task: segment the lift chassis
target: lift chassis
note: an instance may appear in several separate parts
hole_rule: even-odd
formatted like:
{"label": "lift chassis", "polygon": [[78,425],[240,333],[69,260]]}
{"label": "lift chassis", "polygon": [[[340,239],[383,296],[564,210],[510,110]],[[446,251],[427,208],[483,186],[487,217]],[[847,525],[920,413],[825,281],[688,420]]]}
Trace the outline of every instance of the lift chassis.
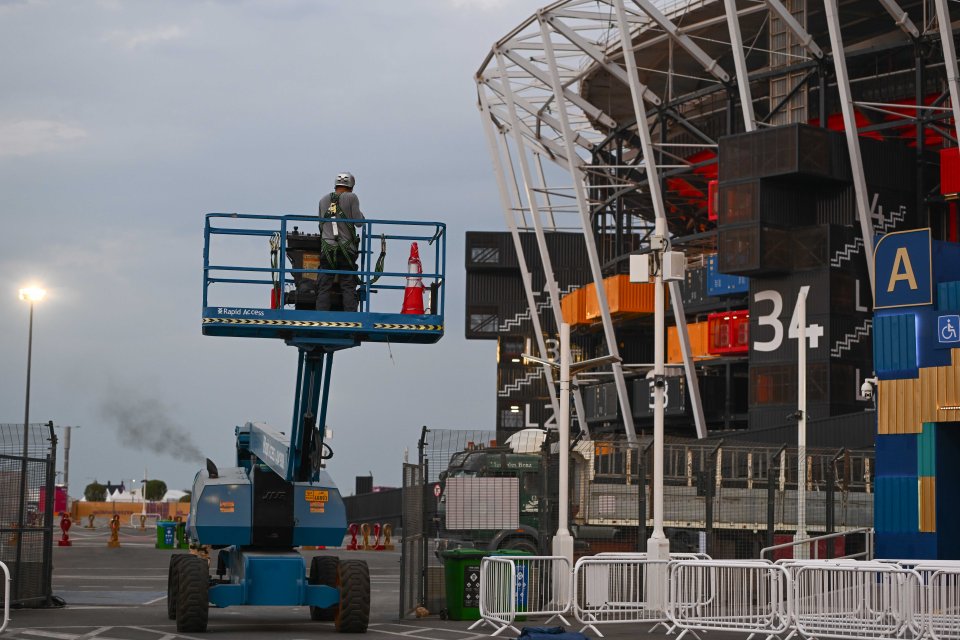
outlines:
{"label": "lift chassis", "polygon": [[[315,217],[208,214],[205,232],[203,334],[279,338],[298,349],[299,357],[292,426],[285,432],[263,423],[248,423],[235,428],[236,466],[219,469],[211,460],[194,478],[187,532],[192,547],[214,550],[210,560],[198,554],[175,554],[170,558],[167,594],[168,615],[180,632],[201,632],[207,629],[209,609],[243,605],[278,606],[308,606],[312,620],[333,621],[338,632],[365,633],[370,615],[370,578],[366,562],[327,556],[311,557],[309,571],[299,547],[340,547],[347,525],[344,503],[324,464],[333,455],[324,438],[334,352],[372,341],[433,343],[443,334],[443,297],[441,288],[445,258],[444,225],[437,223],[363,220],[360,269],[362,307],[358,312],[315,311],[303,308],[300,284],[323,270],[287,267],[282,261],[273,260],[270,268],[255,266],[228,266],[211,262],[211,237],[268,236],[275,254],[284,254],[287,237],[295,238],[298,246],[309,246],[314,237],[288,228],[289,222],[316,223]],[[421,274],[434,294],[426,314],[416,315],[378,312],[371,304],[371,294],[405,289],[388,281],[407,277],[408,273],[374,272],[370,267],[372,226],[426,229],[430,235],[378,232],[382,247],[390,240],[421,240],[436,247],[434,272]],[[271,308],[211,305],[208,295],[211,285],[270,285]],[[270,280],[254,279],[254,275],[269,272]],[[215,559],[215,576],[211,576],[210,561]],[[291,299],[297,302],[294,309],[286,308]],[[305,264],[298,254],[295,265]],[[373,286],[382,277],[388,282]]]}

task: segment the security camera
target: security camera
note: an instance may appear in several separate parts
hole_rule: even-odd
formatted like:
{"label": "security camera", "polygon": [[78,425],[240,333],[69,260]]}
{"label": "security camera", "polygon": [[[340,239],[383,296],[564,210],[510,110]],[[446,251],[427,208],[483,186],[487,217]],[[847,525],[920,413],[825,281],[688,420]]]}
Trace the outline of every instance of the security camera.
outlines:
{"label": "security camera", "polygon": [[862,397],[867,400],[872,399],[873,395],[873,386],[870,382],[865,380],[862,384],[860,389]]}

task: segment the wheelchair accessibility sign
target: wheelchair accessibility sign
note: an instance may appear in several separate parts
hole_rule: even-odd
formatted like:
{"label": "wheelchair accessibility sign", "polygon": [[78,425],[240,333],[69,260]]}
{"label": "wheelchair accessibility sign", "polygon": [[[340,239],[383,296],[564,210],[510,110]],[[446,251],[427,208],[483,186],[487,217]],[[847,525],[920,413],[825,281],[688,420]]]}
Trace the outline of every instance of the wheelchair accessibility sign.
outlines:
{"label": "wheelchair accessibility sign", "polygon": [[940,343],[960,343],[960,315],[946,315],[938,317],[938,338]]}

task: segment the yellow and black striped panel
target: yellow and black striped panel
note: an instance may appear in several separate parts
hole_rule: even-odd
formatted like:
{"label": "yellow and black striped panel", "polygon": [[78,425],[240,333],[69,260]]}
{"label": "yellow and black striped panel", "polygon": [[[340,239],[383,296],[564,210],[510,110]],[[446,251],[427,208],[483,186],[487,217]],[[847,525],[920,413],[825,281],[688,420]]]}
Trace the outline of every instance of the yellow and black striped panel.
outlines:
{"label": "yellow and black striped panel", "polygon": [[223,324],[246,325],[271,326],[278,326],[304,328],[362,328],[362,323],[356,322],[320,321],[308,321],[286,320],[232,318],[215,318],[203,317],[203,324]]}
{"label": "yellow and black striped panel", "polygon": [[409,324],[374,323],[373,328],[381,330],[398,330],[421,331],[443,331],[443,325],[431,325]]}

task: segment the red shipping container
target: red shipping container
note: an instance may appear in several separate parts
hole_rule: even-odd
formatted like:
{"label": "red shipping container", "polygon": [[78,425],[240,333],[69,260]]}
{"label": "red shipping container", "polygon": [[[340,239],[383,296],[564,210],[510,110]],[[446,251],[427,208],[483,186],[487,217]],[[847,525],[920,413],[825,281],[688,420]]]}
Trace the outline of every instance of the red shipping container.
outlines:
{"label": "red shipping container", "polygon": [[712,355],[727,355],[744,354],[749,351],[749,313],[746,309],[726,312],[713,313],[708,315],[708,352]]}
{"label": "red shipping container", "polygon": [[944,195],[954,195],[960,193],[960,147],[952,147],[940,149],[940,155],[941,193]]}
{"label": "red shipping container", "polygon": [[[67,495],[65,487],[61,486],[56,486],[54,491],[53,508],[54,515],[67,511]],[[46,491],[45,487],[40,487],[39,494],[38,510],[41,514],[45,511],[46,503]]]}
{"label": "red shipping container", "polygon": [[718,217],[717,213],[719,200],[719,180],[710,180],[708,183],[708,198],[707,202],[708,206],[708,219],[711,221],[717,221]]}

